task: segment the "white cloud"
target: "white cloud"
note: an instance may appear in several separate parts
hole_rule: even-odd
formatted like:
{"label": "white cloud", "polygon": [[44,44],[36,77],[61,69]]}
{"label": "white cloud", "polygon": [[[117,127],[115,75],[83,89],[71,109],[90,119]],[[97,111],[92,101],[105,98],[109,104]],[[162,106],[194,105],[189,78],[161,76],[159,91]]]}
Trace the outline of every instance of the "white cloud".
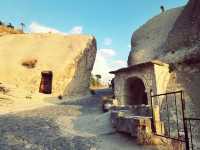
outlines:
{"label": "white cloud", "polygon": [[83,27],[81,26],[76,26],[72,28],[69,32],[71,34],[81,34],[83,31]]}
{"label": "white cloud", "polygon": [[107,81],[109,80],[110,76],[108,73],[110,70],[109,66],[108,65],[107,59],[105,59],[98,51],[97,54],[94,66],[92,73],[95,74],[100,74],[102,77],[102,81],[106,82]]}
{"label": "white cloud", "polygon": [[103,56],[105,58],[109,58],[115,56],[116,54],[115,50],[111,49],[101,49],[97,52],[99,52],[99,55]]}
{"label": "white cloud", "polygon": [[72,34],[81,34],[83,31],[83,27],[81,26],[75,26],[67,32],[62,32],[54,28],[49,27],[38,23],[36,22],[32,22],[29,26],[29,28],[30,32],[35,33],[50,33],[48,32],[54,33],[65,34],[63,35]]}
{"label": "white cloud", "polygon": [[128,48],[131,48],[131,44],[130,45],[129,43]]}
{"label": "white cloud", "polygon": [[[126,66],[126,62],[122,60],[115,60],[114,58],[117,54],[115,50],[111,49],[99,49],[97,53],[93,71],[93,74],[99,74],[102,76],[102,80],[105,84],[106,83],[114,77],[113,75],[109,74],[110,71],[118,69]],[[66,35],[67,34],[81,34],[83,31],[83,27],[81,26],[75,26],[67,32],[65,33],[53,28],[48,27],[40,24],[36,22],[32,22],[29,27],[30,32],[39,33],[47,33],[49,32],[62,34]],[[108,46],[112,44],[112,39],[110,38],[105,38],[104,41],[104,45]]]}
{"label": "white cloud", "polygon": [[116,55],[116,51],[112,49],[99,49],[97,52],[97,54],[93,70],[93,74],[100,74],[102,76],[102,80],[104,83],[108,83],[110,79],[111,80],[114,76],[108,73],[110,72],[110,71],[118,69],[122,67],[124,67],[126,66],[126,62],[122,60],[114,60],[114,56]]}
{"label": "white cloud", "polygon": [[40,24],[36,22],[32,22],[29,27],[30,31],[30,32],[37,33],[46,33],[50,32],[55,33],[63,33],[53,28],[48,27]]}
{"label": "white cloud", "polygon": [[103,45],[108,46],[110,46],[112,43],[112,38],[107,37],[107,39],[106,37],[103,41]]}

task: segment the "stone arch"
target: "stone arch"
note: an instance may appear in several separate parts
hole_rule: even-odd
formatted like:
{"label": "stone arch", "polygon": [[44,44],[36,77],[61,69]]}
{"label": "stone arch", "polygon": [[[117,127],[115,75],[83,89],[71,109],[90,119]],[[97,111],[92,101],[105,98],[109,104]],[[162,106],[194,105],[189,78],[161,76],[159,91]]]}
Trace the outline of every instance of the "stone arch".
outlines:
{"label": "stone arch", "polygon": [[126,79],[125,83],[125,87],[126,103],[129,105],[140,105],[144,104],[147,105],[148,103],[148,98],[144,82],[143,81],[143,80],[135,76],[134,77],[130,77],[127,79]]}

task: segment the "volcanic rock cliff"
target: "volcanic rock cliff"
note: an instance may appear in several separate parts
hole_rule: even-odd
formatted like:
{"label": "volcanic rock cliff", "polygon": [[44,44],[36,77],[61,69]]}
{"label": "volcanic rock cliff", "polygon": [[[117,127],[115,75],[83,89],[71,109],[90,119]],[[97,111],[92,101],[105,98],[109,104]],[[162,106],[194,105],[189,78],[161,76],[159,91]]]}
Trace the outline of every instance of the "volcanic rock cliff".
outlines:
{"label": "volcanic rock cliff", "polygon": [[133,34],[131,43],[132,49],[129,55],[128,62],[128,66],[132,65],[150,61],[155,59],[160,60],[166,63],[170,64],[170,69],[171,75],[167,90],[170,91],[183,90],[185,93],[185,98],[187,102],[187,110],[189,113],[188,115],[199,117],[200,113],[199,109],[200,105],[199,97],[200,85],[200,0],[189,0],[186,6],[168,10],[153,18],[136,31]]}
{"label": "volcanic rock cliff", "polygon": [[41,78],[41,72],[44,71],[49,70],[53,72],[53,87],[52,89],[53,95],[80,96],[87,95],[89,92],[89,83],[90,75],[92,70],[96,55],[96,42],[95,38],[91,36],[81,35],[67,35],[67,36],[55,34],[47,33],[49,34],[12,34],[4,35],[0,37],[0,82],[13,85],[17,87],[25,89],[34,93],[39,91],[39,89]]}

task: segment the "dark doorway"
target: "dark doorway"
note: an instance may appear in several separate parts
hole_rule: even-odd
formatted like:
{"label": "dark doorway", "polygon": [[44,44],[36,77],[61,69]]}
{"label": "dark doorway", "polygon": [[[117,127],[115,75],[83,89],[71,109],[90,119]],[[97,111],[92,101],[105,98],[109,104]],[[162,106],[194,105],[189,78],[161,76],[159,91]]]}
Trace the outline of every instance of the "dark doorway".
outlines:
{"label": "dark doorway", "polygon": [[53,75],[52,71],[43,71],[42,73],[41,71],[41,76],[42,76],[40,84],[39,92],[42,93],[47,94],[51,94],[52,92],[52,81]]}
{"label": "dark doorway", "polygon": [[132,77],[127,79],[125,87],[126,87],[125,89],[127,100],[127,104],[130,105],[140,105],[144,104],[147,105],[148,103],[147,93],[145,92],[145,88],[144,84],[142,80],[136,77]]}

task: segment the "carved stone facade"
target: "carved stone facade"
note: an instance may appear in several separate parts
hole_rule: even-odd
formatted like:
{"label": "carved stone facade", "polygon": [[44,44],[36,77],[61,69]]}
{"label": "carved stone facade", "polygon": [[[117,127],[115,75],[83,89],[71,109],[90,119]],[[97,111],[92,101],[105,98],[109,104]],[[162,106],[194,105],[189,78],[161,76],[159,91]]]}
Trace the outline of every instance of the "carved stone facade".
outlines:
{"label": "carved stone facade", "polygon": [[[169,69],[169,65],[161,62],[155,61],[145,63],[136,65],[127,67],[128,68],[123,68],[116,71],[110,73],[115,74],[114,83],[114,89],[115,99],[117,99],[118,100],[120,105],[127,105],[128,103],[127,89],[127,80],[131,78],[136,78],[142,81],[144,85],[145,89],[145,93],[147,94],[148,102],[147,104],[150,104],[150,91],[152,91],[152,94],[156,94],[165,93],[167,89],[167,85],[169,81],[170,76]],[[133,92],[130,94],[138,94]],[[133,101],[137,101],[137,99],[133,99]],[[129,84],[135,84],[133,83],[128,83]]]}

